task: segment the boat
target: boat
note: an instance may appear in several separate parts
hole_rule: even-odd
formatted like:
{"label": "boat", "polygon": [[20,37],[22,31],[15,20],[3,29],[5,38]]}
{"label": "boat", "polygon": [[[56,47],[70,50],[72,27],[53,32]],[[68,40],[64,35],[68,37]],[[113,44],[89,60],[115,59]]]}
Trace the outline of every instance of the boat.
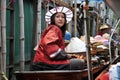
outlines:
{"label": "boat", "polygon": [[112,63],[110,64],[105,68],[104,69],[95,79],[96,80],[102,80],[100,79],[104,74],[108,73],[111,65],[117,64],[117,62],[120,62],[120,56],[116,56],[118,57],[115,57]]}

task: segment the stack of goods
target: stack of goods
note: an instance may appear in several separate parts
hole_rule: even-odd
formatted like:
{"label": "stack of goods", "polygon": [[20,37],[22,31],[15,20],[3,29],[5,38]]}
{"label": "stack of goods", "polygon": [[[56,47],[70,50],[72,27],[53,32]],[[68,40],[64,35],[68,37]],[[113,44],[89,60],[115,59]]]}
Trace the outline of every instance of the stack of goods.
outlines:
{"label": "stack of goods", "polygon": [[85,43],[78,38],[77,37],[73,37],[72,39],[71,37],[70,43],[66,46],[65,51],[68,53],[81,53],[84,52],[82,53],[86,52],[86,50]]}
{"label": "stack of goods", "polygon": [[[104,50],[108,49],[109,40],[108,42],[109,35],[107,34],[103,35],[105,36],[97,35],[94,37],[90,37],[91,49],[91,54],[95,54],[94,55],[98,52],[104,51]],[[81,36],[80,41],[81,39],[84,43],[85,41],[85,36]]]}
{"label": "stack of goods", "polygon": [[65,52],[66,52],[74,58],[77,58],[86,60],[86,59],[85,55],[86,51],[85,43],[78,38],[76,37],[72,37],[70,40],[69,44],[65,47]]}

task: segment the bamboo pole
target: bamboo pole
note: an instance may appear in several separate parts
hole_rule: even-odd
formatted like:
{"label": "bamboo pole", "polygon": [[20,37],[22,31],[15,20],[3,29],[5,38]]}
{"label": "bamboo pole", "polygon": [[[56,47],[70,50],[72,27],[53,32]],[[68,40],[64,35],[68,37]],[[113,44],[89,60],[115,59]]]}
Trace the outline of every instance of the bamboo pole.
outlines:
{"label": "bamboo pole", "polygon": [[[1,30],[1,17],[0,17],[0,48],[2,47],[1,38],[3,38],[1,37],[1,32],[2,30]],[[1,13],[0,14],[1,15]],[[0,11],[1,12],[1,11]],[[0,51],[1,52],[1,51]],[[0,53],[1,54],[1,53]]]}
{"label": "bamboo pole", "polygon": [[[2,47],[1,38],[2,38],[1,35],[1,9],[0,12],[0,49]],[[1,2],[0,1],[0,3],[1,3]],[[0,54],[1,54],[1,53],[0,52]]]}
{"label": "bamboo pole", "polygon": [[[48,3],[46,6],[45,13],[48,11],[49,11],[49,0]],[[53,4],[55,8],[55,1],[53,1]],[[45,23],[46,28],[48,25],[48,23]]]}
{"label": "bamboo pole", "polygon": [[74,35],[76,38],[77,34],[77,2],[78,1],[74,0]]}
{"label": "bamboo pole", "polygon": [[[68,25],[68,30],[71,34],[72,32],[72,21],[70,21],[70,23]],[[70,0],[68,1],[70,6],[72,6],[72,2],[74,2]]]}
{"label": "bamboo pole", "polygon": [[112,57],[111,46],[112,37],[115,31],[119,26],[118,26],[120,22],[120,19],[118,18],[115,23],[113,31],[110,36],[109,41],[109,51],[110,59],[110,63],[111,65],[113,61]]}
{"label": "bamboo pole", "polygon": [[38,44],[40,36],[41,36],[41,0],[38,0],[37,11],[37,44]]}
{"label": "bamboo pole", "polygon": [[1,0],[1,17],[0,15],[1,21],[1,35],[2,33],[1,37],[2,45],[1,43],[2,47],[2,58],[1,61],[2,59],[1,63],[2,61],[1,66],[1,71],[5,73],[6,75],[6,0]]}
{"label": "bamboo pole", "polygon": [[88,0],[85,1],[87,2],[83,3],[83,5],[84,19],[85,32],[85,36],[86,48],[86,55],[87,61],[88,75],[88,80],[93,80],[92,69],[91,60],[91,56],[90,43],[90,24],[89,20],[90,22],[89,18],[88,5]]}
{"label": "bamboo pole", "polygon": [[24,61],[25,63],[24,52],[24,38],[25,40],[24,35],[24,11],[23,0],[19,0],[19,10],[20,24],[20,70],[23,71],[24,69],[24,63],[25,65]]}

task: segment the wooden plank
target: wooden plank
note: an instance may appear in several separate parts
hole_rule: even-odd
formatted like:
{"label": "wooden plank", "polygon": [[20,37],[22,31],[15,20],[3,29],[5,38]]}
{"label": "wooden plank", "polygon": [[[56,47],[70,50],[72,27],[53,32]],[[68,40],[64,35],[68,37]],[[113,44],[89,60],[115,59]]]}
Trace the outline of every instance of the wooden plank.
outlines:
{"label": "wooden plank", "polygon": [[[85,70],[58,70],[44,71],[15,71],[15,73],[14,73],[16,77],[17,80],[39,80],[37,79],[42,80],[83,80],[83,79],[87,80],[88,78],[88,69],[83,69]],[[96,75],[96,73],[102,70],[103,70],[103,68],[107,67],[103,65],[100,66],[96,67],[95,67],[92,69],[93,73],[93,75]]]}
{"label": "wooden plank", "polygon": [[56,70],[58,71],[54,70],[56,71],[51,70],[53,71],[21,71],[23,72],[17,71],[15,72],[16,78],[18,80],[39,80],[37,79],[42,80],[81,80],[81,71],[79,70],[73,71],[75,70],[70,71],[72,70],[63,70],[65,71],[61,70]]}

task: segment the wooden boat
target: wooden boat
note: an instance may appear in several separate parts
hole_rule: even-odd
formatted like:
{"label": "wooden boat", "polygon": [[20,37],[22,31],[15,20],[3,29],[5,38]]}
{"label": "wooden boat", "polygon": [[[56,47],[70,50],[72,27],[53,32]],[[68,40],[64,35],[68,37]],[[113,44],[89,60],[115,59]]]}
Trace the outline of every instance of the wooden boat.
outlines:
{"label": "wooden boat", "polygon": [[[82,79],[87,80],[88,80],[88,70],[86,69],[82,70],[59,70],[45,71],[15,71],[15,73],[14,73],[16,77],[17,80],[84,80]],[[105,67],[104,65],[102,66],[94,67],[93,70],[93,75],[97,74],[97,73],[102,71]]]}
{"label": "wooden boat", "polygon": [[[88,80],[88,69],[86,68],[83,70],[59,70],[45,71],[16,71],[15,74],[17,80],[34,80],[32,79],[37,80],[84,80],[82,79],[87,80]],[[95,66],[92,68],[93,78],[95,79],[101,71],[105,68],[107,68],[105,67],[109,64],[103,65],[102,63],[101,65]]]}
{"label": "wooden boat", "polygon": [[[88,80],[88,74],[87,63],[86,66],[83,70],[58,70],[44,71],[15,71],[15,75],[17,80],[31,80],[35,79],[33,80],[39,80],[37,79],[42,80],[81,80],[85,79],[83,80]],[[99,63],[97,65],[93,66],[92,70],[92,74],[94,79],[96,78],[96,75],[97,77],[99,73],[105,68],[107,68],[105,67],[109,64],[105,64]],[[105,51],[106,53],[106,50],[98,50],[98,55],[102,52],[104,52]],[[78,55],[80,54],[81,55],[85,55],[85,53],[77,53],[73,55],[77,55],[79,57]],[[103,55],[108,55],[106,54],[100,54]],[[94,56],[96,53],[93,53]]]}
{"label": "wooden boat", "polygon": [[109,64],[98,76],[94,79],[97,80],[102,80],[100,79],[101,77],[102,76],[109,71],[110,66],[117,63],[118,62],[120,62],[120,56],[116,57],[113,61],[112,64]]}

